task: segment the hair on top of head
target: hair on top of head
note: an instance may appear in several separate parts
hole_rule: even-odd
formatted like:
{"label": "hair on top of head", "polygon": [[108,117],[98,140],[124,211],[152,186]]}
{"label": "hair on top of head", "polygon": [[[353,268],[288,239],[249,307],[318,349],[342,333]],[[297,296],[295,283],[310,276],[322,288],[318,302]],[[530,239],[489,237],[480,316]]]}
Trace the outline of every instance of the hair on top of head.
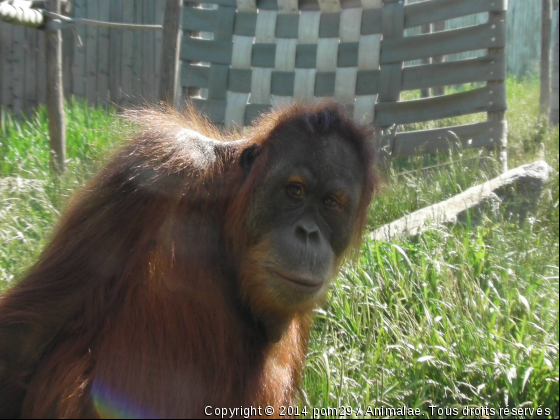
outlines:
{"label": "hair on top of head", "polygon": [[[337,134],[342,141],[349,142],[356,151],[359,158],[366,166],[365,185],[376,190],[377,180],[373,167],[375,156],[372,129],[357,123],[349,117],[345,108],[336,102],[329,99],[312,104],[297,103],[261,114],[248,129],[238,127],[226,128],[214,124],[191,103],[188,103],[182,112],[165,105],[127,110],[122,115],[124,119],[140,127],[133,139],[138,145],[148,147],[152,154],[158,150],[164,153],[176,150],[177,134],[184,130],[192,130],[208,138],[227,143],[245,138],[249,144],[258,144],[266,149],[290,135],[297,134],[314,138],[333,134]],[[173,161],[181,161],[180,153]],[[235,147],[245,147],[241,144]]]}
{"label": "hair on top of head", "polygon": [[332,134],[338,134],[340,138],[351,143],[358,153],[362,161],[368,165],[374,161],[373,134],[371,129],[356,122],[348,116],[347,111],[343,106],[333,100],[326,100],[311,104],[305,104],[299,103],[263,114],[255,120],[247,136],[253,141],[261,144],[273,140],[277,137],[281,138],[284,133],[298,133],[312,137],[325,136]]}
{"label": "hair on top of head", "polygon": [[201,134],[212,139],[226,142],[235,140],[242,136],[242,132],[238,129],[234,128],[230,129],[225,129],[212,123],[208,117],[194,107],[193,103],[188,103],[182,111],[165,104],[161,104],[157,106],[137,108],[124,111],[121,115],[123,119],[139,126],[142,131],[140,134],[145,134],[146,131],[153,134],[159,132],[162,134],[168,134],[175,133],[180,130],[189,129],[196,131]]}
{"label": "hair on top of head", "polygon": [[276,135],[287,130],[296,131],[314,137],[337,133],[345,140],[357,147],[360,154],[366,161],[373,156],[373,148],[371,143],[372,133],[371,129],[357,123],[348,116],[345,107],[330,99],[310,104],[297,103],[264,113],[254,120],[251,127],[246,129],[238,126],[225,128],[212,123],[209,118],[196,108],[192,103],[188,103],[181,112],[167,105],[132,109],[123,112],[122,117],[127,121],[139,126],[143,137],[149,132],[148,138],[170,137],[180,130],[188,129],[196,131],[204,136],[220,141],[227,142],[238,140],[243,137],[249,139],[254,143],[262,144]]}

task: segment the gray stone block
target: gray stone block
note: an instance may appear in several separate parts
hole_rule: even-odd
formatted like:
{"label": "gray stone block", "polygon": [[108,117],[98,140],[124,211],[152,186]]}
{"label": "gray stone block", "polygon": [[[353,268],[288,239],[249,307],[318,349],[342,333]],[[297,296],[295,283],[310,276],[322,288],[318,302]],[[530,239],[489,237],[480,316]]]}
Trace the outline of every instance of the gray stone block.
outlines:
{"label": "gray stone block", "polygon": [[501,207],[511,218],[515,218],[519,223],[523,223],[529,214],[535,212],[545,187],[551,176],[553,170],[545,161],[538,161],[531,164],[527,164],[510,170],[491,180],[484,183],[468,189],[462,193],[442,202],[419,210],[375,230],[370,236],[374,240],[390,240],[395,237],[416,235],[430,228],[431,226],[466,221],[470,219],[470,224],[478,224],[485,215],[495,215]]}

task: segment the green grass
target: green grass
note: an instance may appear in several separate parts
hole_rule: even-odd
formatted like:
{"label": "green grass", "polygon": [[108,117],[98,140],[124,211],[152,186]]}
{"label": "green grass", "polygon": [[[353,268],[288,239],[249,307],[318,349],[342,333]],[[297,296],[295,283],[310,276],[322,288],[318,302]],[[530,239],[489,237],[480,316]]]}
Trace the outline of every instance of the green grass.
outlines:
{"label": "green grass", "polygon": [[[317,312],[305,375],[303,400],[310,415],[313,408],[352,408],[352,417],[359,417],[358,408],[365,412],[368,407],[408,407],[420,409],[423,418],[446,417],[428,406],[458,410],[456,417],[470,417],[461,411],[469,407],[551,409],[550,418],[559,415],[559,329],[558,318],[559,230],[559,133],[539,123],[538,106],[539,87],[537,79],[507,80],[509,108],[509,167],[534,161],[541,155],[556,170],[537,213],[521,226],[499,214],[476,227],[460,225],[435,228],[417,237],[400,239],[391,243],[366,241],[355,261],[346,264],[331,291],[327,306]],[[68,172],[59,182],[51,177],[48,167],[48,141],[44,110],[19,124],[4,115],[0,132],[0,177],[20,177],[41,181],[0,191],[0,290],[4,289],[36,258],[70,194],[92,174],[104,159],[107,151],[127,130],[114,117],[114,112],[88,108],[84,103],[74,102],[68,106]],[[380,195],[373,201],[370,216],[370,229],[456,194],[493,176],[473,161],[463,161],[481,152],[465,151],[449,156],[421,157],[393,162]],[[481,115],[407,127],[415,129],[480,121]],[[453,164],[424,172],[420,168],[452,160]],[[490,417],[511,417],[499,412]],[[513,417],[537,417],[536,413]]]}
{"label": "green grass", "polygon": [[117,144],[126,130],[123,124],[115,118],[115,111],[91,108],[83,101],[72,101],[67,107],[67,140],[68,172],[60,179],[54,178],[49,169],[49,143],[46,111],[44,107],[39,108],[34,115],[21,121],[17,121],[9,114],[2,112],[0,128],[0,179],[21,177],[33,181],[24,186],[0,186],[0,260],[0,292],[29,265],[34,261],[43,247],[69,196],[86,182],[104,160],[107,151]]}
{"label": "green grass", "polygon": [[[304,382],[308,405],[314,407],[350,407],[364,411],[369,407],[419,407],[424,418],[445,417],[429,407],[457,408],[456,417],[470,417],[461,411],[467,407],[512,408],[549,408],[552,416],[558,417],[559,338],[558,311],[559,223],[558,130],[552,130],[539,123],[538,106],[539,86],[537,80],[507,81],[509,108],[509,163],[511,167],[536,160],[543,157],[556,170],[537,214],[521,227],[501,214],[477,227],[462,226],[438,227],[418,237],[398,240],[391,243],[365,241],[357,262],[347,265],[336,281],[327,307],[320,311],[313,334]],[[461,162],[481,151],[467,151],[449,156],[421,157],[392,163],[382,194],[373,202],[369,225],[374,228],[418,209],[450,197],[492,176],[473,162]],[[419,129],[481,121],[480,114],[441,122],[418,125],[407,128]],[[452,160],[456,163],[424,173],[419,168]],[[510,417],[497,411],[492,417]],[[516,417],[537,417],[529,413]],[[396,175],[404,170],[408,172],[402,176]]]}

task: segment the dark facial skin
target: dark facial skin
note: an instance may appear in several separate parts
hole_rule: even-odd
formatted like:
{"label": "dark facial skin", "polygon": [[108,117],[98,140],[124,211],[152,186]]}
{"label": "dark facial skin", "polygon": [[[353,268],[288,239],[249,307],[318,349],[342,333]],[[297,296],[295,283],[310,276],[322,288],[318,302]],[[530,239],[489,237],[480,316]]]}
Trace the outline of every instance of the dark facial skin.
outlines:
{"label": "dark facial skin", "polygon": [[285,306],[296,307],[311,304],[324,295],[330,281],[335,274],[340,258],[350,243],[355,222],[361,189],[362,164],[352,146],[336,135],[317,138],[285,135],[281,145],[272,150],[271,167],[256,193],[249,210],[250,229],[254,243],[253,252],[260,255],[252,261],[252,273],[259,273],[263,287]]}

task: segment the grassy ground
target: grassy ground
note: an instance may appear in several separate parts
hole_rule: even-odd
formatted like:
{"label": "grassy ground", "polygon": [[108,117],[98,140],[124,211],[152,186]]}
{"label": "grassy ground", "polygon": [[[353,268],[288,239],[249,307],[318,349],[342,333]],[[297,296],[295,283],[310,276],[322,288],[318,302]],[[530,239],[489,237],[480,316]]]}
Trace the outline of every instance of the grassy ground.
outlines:
{"label": "grassy ground", "polygon": [[[344,267],[332,290],[327,306],[318,312],[304,379],[304,401],[310,417],[314,409],[331,407],[347,417],[366,417],[368,407],[418,407],[423,418],[473,416],[463,409],[485,407],[496,410],[500,408],[551,409],[549,418],[559,414],[559,326],[558,322],[559,222],[559,132],[541,127],[538,116],[538,81],[532,80],[517,81],[508,79],[510,168],[543,156],[556,172],[537,214],[521,227],[499,214],[477,227],[457,226],[436,228],[416,238],[402,239],[390,243],[365,241],[358,258]],[[36,258],[68,197],[104,161],[105,151],[121,138],[125,128],[111,114],[76,103],[69,105],[68,150],[70,161],[68,174],[59,182],[50,177],[48,167],[48,144],[44,110],[20,125],[5,116],[0,129],[0,178],[17,176],[40,181],[0,188],[0,292]],[[479,152],[472,152],[394,162],[382,192],[373,203],[369,222],[372,229],[422,207],[440,201],[490,177],[488,172],[460,161]],[[419,168],[453,158],[456,164],[421,174]],[[483,116],[458,118],[451,123],[475,122]],[[511,413],[485,412],[490,417],[511,417]],[[536,417],[540,413],[527,411],[512,417]],[[337,417],[335,412],[319,412],[320,417]]]}

